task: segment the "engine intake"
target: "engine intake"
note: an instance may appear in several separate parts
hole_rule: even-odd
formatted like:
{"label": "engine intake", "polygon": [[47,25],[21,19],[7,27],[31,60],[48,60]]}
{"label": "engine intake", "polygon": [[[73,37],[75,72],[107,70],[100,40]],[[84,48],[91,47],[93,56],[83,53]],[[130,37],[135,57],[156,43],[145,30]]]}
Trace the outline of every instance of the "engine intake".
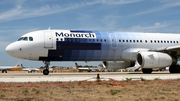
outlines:
{"label": "engine intake", "polygon": [[172,64],[173,60],[171,56],[165,53],[155,52],[139,52],[137,55],[137,61],[142,68],[161,68],[169,66]]}

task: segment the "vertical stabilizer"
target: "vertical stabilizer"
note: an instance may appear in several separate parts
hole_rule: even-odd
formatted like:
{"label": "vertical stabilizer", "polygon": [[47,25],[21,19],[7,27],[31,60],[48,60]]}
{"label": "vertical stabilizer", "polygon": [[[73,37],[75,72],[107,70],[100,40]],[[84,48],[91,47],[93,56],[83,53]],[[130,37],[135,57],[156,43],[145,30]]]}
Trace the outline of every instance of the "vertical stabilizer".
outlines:
{"label": "vertical stabilizer", "polygon": [[75,65],[77,69],[80,68],[78,64],[75,62]]}
{"label": "vertical stabilizer", "polygon": [[19,61],[15,66],[15,67],[19,67],[22,66],[21,63],[21,61]]}

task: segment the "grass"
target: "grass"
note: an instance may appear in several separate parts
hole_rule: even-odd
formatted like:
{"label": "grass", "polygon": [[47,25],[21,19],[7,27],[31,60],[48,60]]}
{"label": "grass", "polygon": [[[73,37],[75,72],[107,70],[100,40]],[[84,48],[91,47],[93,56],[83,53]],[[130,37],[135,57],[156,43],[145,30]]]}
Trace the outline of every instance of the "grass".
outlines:
{"label": "grass", "polygon": [[154,80],[162,80],[159,78],[154,78]]}
{"label": "grass", "polygon": [[117,91],[111,91],[111,95],[113,95],[117,94]]}
{"label": "grass", "polygon": [[145,80],[142,76],[141,79],[140,77],[141,81],[146,81],[146,78]]}
{"label": "grass", "polygon": [[126,82],[128,82],[132,80],[132,78],[126,78]]}
{"label": "grass", "polygon": [[25,90],[22,92],[27,93],[28,93],[28,90]]}
{"label": "grass", "polygon": [[[137,82],[137,84],[128,85],[124,85],[114,86],[110,84],[114,83],[112,84],[118,84],[122,83],[127,84],[127,81],[99,81],[99,83],[102,82],[106,82],[106,83],[95,85],[91,85],[98,81],[84,82],[59,82],[59,84],[65,84],[69,83],[69,85],[63,86],[53,86],[54,84],[58,84],[58,82],[39,82],[31,83],[33,82],[21,83],[15,83],[11,82],[11,83],[0,82],[0,85],[13,86],[13,87],[0,87],[0,101],[8,100],[25,101],[43,101],[50,100],[67,101],[70,99],[73,101],[120,101],[118,100],[125,101],[155,101],[153,100],[160,101],[178,101],[179,98],[180,100],[180,81],[179,83],[177,79],[172,82],[165,82],[159,83],[159,81],[158,80],[148,81],[144,79],[140,82],[144,84],[139,84],[138,85],[139,81],[130,81],[128,79],[128,84],[131,83],[135,83]],[[51,86],[42,86],[26,87],[28,86],[22,87],[14,87],[18,85],[53,85]],[[85,84],[89,84],[90,85],[85,85]]]}

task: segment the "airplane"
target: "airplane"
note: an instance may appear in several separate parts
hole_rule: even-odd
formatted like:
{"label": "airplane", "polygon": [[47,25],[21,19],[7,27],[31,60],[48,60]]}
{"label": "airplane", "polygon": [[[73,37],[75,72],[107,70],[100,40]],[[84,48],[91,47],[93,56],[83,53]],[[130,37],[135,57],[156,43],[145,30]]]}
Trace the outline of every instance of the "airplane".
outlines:
{"label": "airplane", "polygon": [[32,73],[34,71],[39,71],[39,69],[37,68],[27,68],[25,67],[21,69],[24,71],[28,71],[28,73]]}
{"label": "airplane", "polygon": [[180,66],[177,65],[178,58],[180,57],[180,34],[162,33],[151,33],[129,32],[117,32],[95,31],[71,30],[53,30],[49,29],[47,30],[41,30],[30,32],[21,36],[17,41],[12,43],[6,47],[6,53],[11,56],[17,58],[29,60],[39,61],[43,61],[45,65],[46,69],[42,70],[44,75],[49,75],[49,70],[50,61],[103,61],[106,68],[113,69],[118,69],[132,67],[134,66],[136,61],[140,65],[143,73],[152,73],[152,68],[160,68],[169,67],[170,73],[180,73]]}
{"label": "airplane", "polygon": [[85,71],[92,72],[90,71],[94,72],[99,71],[99,68],[94,68],[90,67],[92,68],[88,67],[81,67],[76,63],[75,62],[76,69],[81,72],[81,71]]}
{"label": "airplane", "polygon": [[0,70],[1,70],[3,74],[4,72],[7,73],[7,70],[12,70],[13,71],[18,70],[23,67],[21,63],[21,61],[20,61],[14,66],[0,66]]}
{"label": "airplane", "polygon": [[138,62],[136,62],[134,67],[129,67],[125,69],[129,72],[141,71],[141,69],[139,65],[136,63]]}

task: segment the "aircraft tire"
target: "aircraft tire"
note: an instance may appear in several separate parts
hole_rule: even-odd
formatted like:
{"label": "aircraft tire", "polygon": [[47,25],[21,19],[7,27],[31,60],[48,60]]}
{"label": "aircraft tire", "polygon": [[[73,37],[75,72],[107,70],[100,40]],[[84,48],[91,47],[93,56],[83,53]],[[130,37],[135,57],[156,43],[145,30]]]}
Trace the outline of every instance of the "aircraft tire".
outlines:
{"label": "aircraft tire", "polygon": [[48,69],[44,69],[43,72],[44,75],[48,75],[49,74],[49,70]]}
{"label": "aircraft tire", "polygon": [[173,65],[169,67],[169,72],[172,73],[180,73],[180,66],[178,65]]}
{"label": "aircraft tire", "polygon": [[180,66],[178,65],[176,65],[176,73],[180,73]]}
{"label": "aircraft tire", "polygon": [[151,74],[152,73],[152,69],[142,69],[142,72],[145,74]]}

